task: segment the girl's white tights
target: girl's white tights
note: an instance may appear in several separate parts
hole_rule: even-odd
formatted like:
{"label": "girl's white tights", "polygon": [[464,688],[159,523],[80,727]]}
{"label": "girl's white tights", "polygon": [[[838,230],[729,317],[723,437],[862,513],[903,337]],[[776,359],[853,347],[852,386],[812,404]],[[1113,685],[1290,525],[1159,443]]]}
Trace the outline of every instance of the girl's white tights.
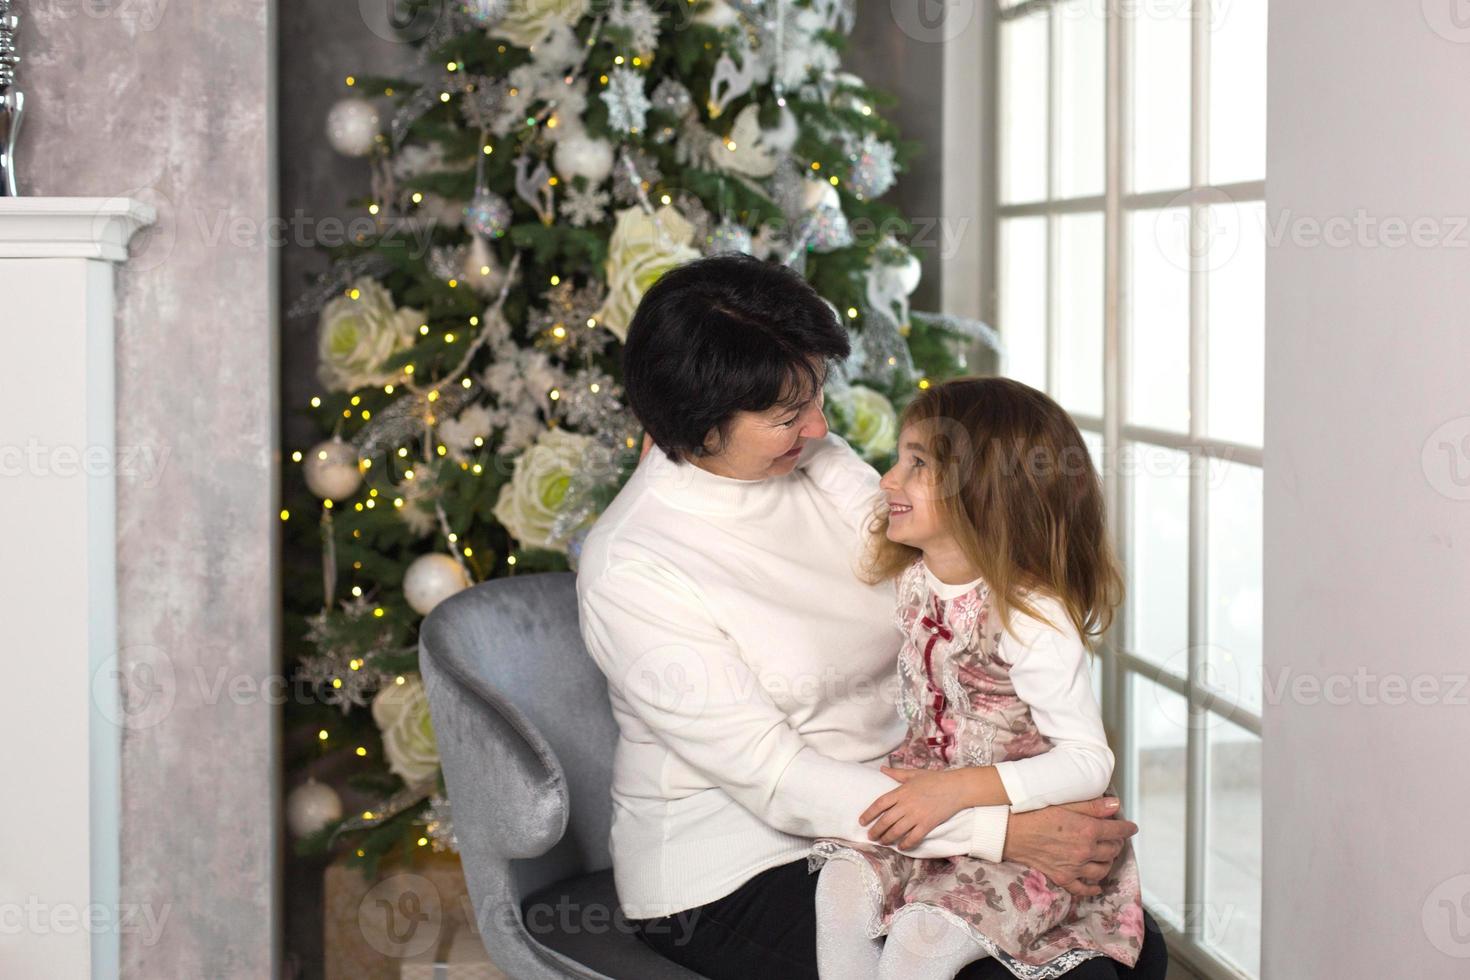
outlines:
{"label": "girl's white tights", "polygon": [[921,907],[914,907],[897,914],[892,922],[880,962],[878,976],[882,980],[952,980],[965,965],[989,955],[969,932],[939,912]]}
{"label": "girl's white tights", "polygon": [[895,915],[887,940],[867,938],[864,927],[876,910],[864,884],[867,870],[848,860],[829,860],[821,869],[816,891],[818,969],[821,980],[950,980],[967,964],[988,955],[967,931],[939,913],[917,906]]}
{"label": "girl's white tights", "polygon": [[849,860],[829,860],[821,868],[815,893],[816,910],[818,971],[821,980],[866,980],[877,977],[884,943],[881,938],[868,939],[864,926],[873,915],[873,905],[865,888],[866,869]]}

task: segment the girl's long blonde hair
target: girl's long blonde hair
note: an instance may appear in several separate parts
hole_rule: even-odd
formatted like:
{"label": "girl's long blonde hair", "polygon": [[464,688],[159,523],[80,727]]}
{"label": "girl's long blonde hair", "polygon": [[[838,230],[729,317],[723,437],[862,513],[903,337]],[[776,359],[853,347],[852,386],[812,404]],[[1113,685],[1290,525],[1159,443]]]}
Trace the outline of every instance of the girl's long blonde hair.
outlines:
{"label": "girl's long blonde hair", "polygon": [[[936,497],[942,520],[964,555],[990,587],[993,606],[1003,629],[1009,627],[1011,612],[1042,618],[1024,596],[1033,590],[1057,597],[1083,641],[1093,644],[1109,627],[1123,591],[1122,579],[1106,529],[1102,484],[1078,429],[1066,412],[1045,394],[1019,382],[1001,377],[962,377],[925,389],[905,408],[899,425],[927,447],[929,479],[937,486]],[[922,551],[887,539],[887,507],[880,505],[868,526],[870,537],[863,572],[870,585],[901,575]]]}

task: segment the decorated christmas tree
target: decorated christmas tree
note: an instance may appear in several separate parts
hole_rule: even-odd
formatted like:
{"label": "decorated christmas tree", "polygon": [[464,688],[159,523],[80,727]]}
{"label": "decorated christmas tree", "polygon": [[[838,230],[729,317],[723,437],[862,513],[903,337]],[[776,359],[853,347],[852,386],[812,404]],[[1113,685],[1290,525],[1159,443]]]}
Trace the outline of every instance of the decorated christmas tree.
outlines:
{"label": "decorated christmas tree", "polygon": [[[839,68],[839,57],[855,14],[850,0],[473,0],[443,9],[414,42],[422,58],[412,77],[353,77],[326,122],[333,147],[370,160],[372,179],[362,199],[374,230],[332,253],[332,268],[290,312],[318,320],[321,393],[310,401],[324,441],[293,454],[284,515],[289,532],[321,542],[323,568],[288,590],[287,643],[298,692],[287,711],[292,783],[287,813],[302,850],[340,849],[371,864],[389,852],[455,846],[428,713],[417,671],[417,624],[439,601],[485,578],[575,568],[581,540],[639,461],[643,433],[620,399],[620,349],[639,298],[664,271],[705,254],[743,252],[800,270],[852,331],[853,355],[829,374],[826,409],[832,426],[881,470],[892,463],[897,412],[921,387],[965,370],[965,352],[992,335],[977,322],[908,308],[920,272],[903,216],[880,200],[916,150],[880,112],[893,101]],[[306,778],[326,757],[348,766],[355,811],[344,817],[338,787]]]}

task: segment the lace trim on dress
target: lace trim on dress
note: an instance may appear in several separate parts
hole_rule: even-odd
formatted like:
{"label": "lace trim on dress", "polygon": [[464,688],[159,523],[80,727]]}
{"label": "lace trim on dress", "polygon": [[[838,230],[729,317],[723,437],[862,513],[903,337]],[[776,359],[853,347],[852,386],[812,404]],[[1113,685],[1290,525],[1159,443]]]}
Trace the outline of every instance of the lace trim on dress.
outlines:
{"label": "lace trim on dress", "polygon": [[871,939],[884,935],[887,930],[882,921],[882,911],[885,898],[881,882],[877,873],[869,862],[853,848],[831,840],[818,840],[812,846],[808,855],[808,873],[818,870],[829,860],[838,860],[857,865],[861,870],[868,901],[869,917],[864,926],[864,934]]}
{"label": "lace trim on dress", "polygon": [[1071,949],[1043,964],[1028,964],[1018,960],[999,947],[994,940],[980,932],[969,922],[947,909],[927,902],[906,903],[894,913],[885,932],[903,916],[917,910],[937,913],[961,928],[992,957],[996,959],[1014,975],[1023,980],[1047,980],[1064,974],[1086,960],[1105,955],[1100,950]]}

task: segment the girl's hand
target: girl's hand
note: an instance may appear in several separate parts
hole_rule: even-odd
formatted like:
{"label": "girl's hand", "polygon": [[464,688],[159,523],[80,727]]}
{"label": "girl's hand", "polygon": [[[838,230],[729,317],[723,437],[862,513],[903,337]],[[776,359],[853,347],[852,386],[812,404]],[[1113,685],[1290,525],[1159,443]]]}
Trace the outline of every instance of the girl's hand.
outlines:
{"label": "girl's hand", "polygon": [[868,832],[869,839],[888,846],[912,849],[936,827],[969,805],[963,773],[959,770],[936,771],[892,768],[883,765],[882,772],[903,784],[877,798],[859,818],[861,825],[874,821]]}

